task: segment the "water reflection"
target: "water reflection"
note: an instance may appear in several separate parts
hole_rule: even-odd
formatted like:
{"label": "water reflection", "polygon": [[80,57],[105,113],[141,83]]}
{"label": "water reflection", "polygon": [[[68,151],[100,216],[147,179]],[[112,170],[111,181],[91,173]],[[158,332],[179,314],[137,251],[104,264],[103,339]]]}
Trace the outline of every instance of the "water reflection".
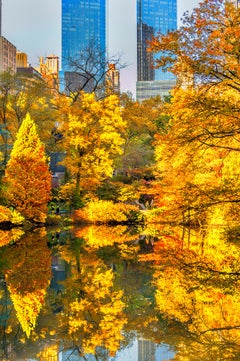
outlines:
{"label": "water reflection", "polygon": [[49,360],[53,361],[104,360],[152,361],[171,360],[240,360],[240,265],[239,261],[240,251],[232,230],[220,227],[184,231],[180,228],[153,225],[146,230],[130,230],[124,226],[115,227],[93,226],[69,230],[50,230],[40,229],[30,233],[16,232],[1,233],[0,263],[1,271],[0,296],[0,324],[1,360]]}

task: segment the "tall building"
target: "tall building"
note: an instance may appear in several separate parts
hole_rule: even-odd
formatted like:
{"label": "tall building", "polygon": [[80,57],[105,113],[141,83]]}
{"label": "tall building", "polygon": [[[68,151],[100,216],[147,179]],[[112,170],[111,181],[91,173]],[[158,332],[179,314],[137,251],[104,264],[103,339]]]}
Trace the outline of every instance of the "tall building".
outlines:
{"label": "tall building", "polygon": [[2,72],[9,71],[13,73],[16,73],[16,54],[17,50],[15,46],[4,37],[2,36],[0,36],[0,73]]}
{"label": "tall building", "polygon": [[165,73],[160,69],[154,69],[154,55],[147,50],[148,46],[148,41],[159,32],[165,34],[169,31],[177,29],[177,0],[137,0],[137,90],[136,95],[138,100],[142,100],[154,96],[167,94],[171,88],[175,85],[175,77],[170,73]]}
{"label": "tall building", "polygon": [[[62,0],[62,72],[77,72],[79,76],[82,71],[85,78],[87,72],[83,70],[81,65],[79,70],[71,66],[71,60],[84,62],[83,55],[88,48],[88,53],[86,53],[85,65],[87,65],[87,59],[90,54],[89,50],[94,47],[100,55],[100,52],[104,58],[106,51],[106,0]],[[77,76],[73,79],[76,80]]]}
{"label": "tall building", "polygon": [[4,37],[2,35],[2,0],[0,0],[0,73],[7,71],[9,71],[13,73],[16,73],[16,54],[17,50],[15,46],[9,41]]}

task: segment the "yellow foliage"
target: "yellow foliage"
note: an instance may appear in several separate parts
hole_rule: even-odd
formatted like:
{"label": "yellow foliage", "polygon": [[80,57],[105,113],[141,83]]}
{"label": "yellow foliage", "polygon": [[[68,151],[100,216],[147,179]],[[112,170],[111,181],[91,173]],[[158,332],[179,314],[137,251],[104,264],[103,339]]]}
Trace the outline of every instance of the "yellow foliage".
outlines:
{"label": "yellow foliage", "polygon": [[[28,113],[20,126],[13,148],[11,152],[11,156],[7,164],[6,168],[4,181],[6,185],[6,191],[5,195],[9,203],[28,219],[37,222],[45,222],[47,211],[47,205],[50,199],[51,181],[51,174],[47,162],[47,158],[45,154],[44,146],[38,135],[36,125]],[[15,213],[14,218],[20,220]]]}
{"label": "yellow foliage", "polygon": [[162,218],[176,221],[185,221],[184,211],[191,210],[192,216],[201,214],[205,217],[205,210],[213,204],[227,201],[231,202],[239,198],[239,188],[240,184],[239,171],[240,164],[239,155],[239,144],[240,138],[236,121],[239,116],[238,106],[239,102],[239,92],[221,83],[215,86],[207,85],[174,89],[171,103],[166,104],[165,111],[167,115],[171,117],[171,127],[165,135],[160,134],[156,136],[155,156],[157,161],[156,170],[157,181],[155,183],[156,202],[163,212]]}
{"label": "yellow foliage", "polygon": [[0,206],[0,223],[3,222],[10,221],[11,217],[11,213],[10,209],[1,205]]}
{"label": "yellow foliage", "polygon": [[0,247],[2,247],[10,243],[11,242],[15,242],[19,240],[22,236],[24,233],[25,232],[21,229],[13,228],[13,229],[8,231],[0,230]]}
{"label": "yellow foliage", "polygon": [[70,106],[67,99],[58,104],[62,120],[59,124],[59,131],[64,135],[62,143],[63,148],[66,153],[63,163],[71,174],[71,178],[77,180],[76,187],[84,187],[86,189],[91,189],[96,188],[103,179],[112,175],[113,169],[113,158],[122,153],[122,148],[123,140],[122,135],[126,127],[126,123],[122,118],[118,98],[112,95],[100,100],[95,99],[95,95],[82,92],[76,102]]}
{"label": "yellow foliage", "polygon": [[8,255],[8,268],[5,273],[6,281],[17,317],[26,335],[28,338],[34,329],[38,315],[44,303],[44,299],[52,276],[51,271],[51,252],[47,246],[44,230],[36,230],[29,233],[25,233],[15,247],[12,247]]}
{"label": "yellow foliage", "polygon": [[87,222],[98,223],[123,222],[125,222],[131,218],[131,212],[139,212],[138,207],[121,203],[115,203],[111,201],[99,200],[89,202],[87,206],[83,209],[78,210],[75,214],[76,219],[83,220]]}
{"label": "yellow foliage", "polygon": [[24,218],[19,212],[14,209],[13,210],[9,208],[5,207],[1,205],[0,206],[0,223],[3,222],[10,222],[14,224],[22,224],[24,220]]}
{"label": "yellow foliage", "polygon": [[114,354],[120,348],[120,343],[123,338],[122,330],[127,320],[124,311],[125,305],[123,301],[123,292],[114,288],[114,272],[106,266],[93,252],[91,255],[82,255],[80,260],[81,266],[81,271],[77,273],[75,269],[76,265],[72,264],[73,279],[65,284],[67,292],[74,295],[73,299],[70,298],[68,303],[69,307],[69,317],[65,318],[68,328],[68,333],[77,343],[80,340],[84,355],[90,353],[95,354],[97,348],[102,347],[108,350],[109,353]]}
{"label": "yellow foliage", "polygon": [[126,260],[132,260],[136,258],[140,249],[140,248],[139,244],[135,245],[123,244],[119,244],[118,246],[120,253],[121,257]]}
{"label": "yellow foliage", "polygon": [[19,321],[23,330],[26,334],[27,338],[29,338],[31,333],[34,329],[36,325],[36,321],[43,304],[45,295],[47,290],[39,290],[35,293],[19,294],[10,286],[8,286],[10,292],[10,296],[12,301]]}
{"label": "yellow foliage", "polygon": [[14,224],[22,224],[24,222],[24,218],[18,211],[14,209],[14,210],[11,211],[11,222]]}
{"label": "yellow foliage", "polygon": [[74,233],[76,237],[80,238],[84,238],[85,243],[87,248],[93,249],[97,249],[102,247],[111,246],[115,244],[121,244],[129,241],[136,238],[127,232],[127,226],[122,225],[118,225],[113,227],[104,225],[92,225],[94,226],[89,226],[82,228],[78,228],[74,229]]}
{"label": "yellow foliage", "polygon": [[56,360],[56,361],[58,360],[59,346],[58,344],[54,344],[52,345],[46,346],[41,352],[37,354],[37,357],[41,360],[52,360],[52,361]]}

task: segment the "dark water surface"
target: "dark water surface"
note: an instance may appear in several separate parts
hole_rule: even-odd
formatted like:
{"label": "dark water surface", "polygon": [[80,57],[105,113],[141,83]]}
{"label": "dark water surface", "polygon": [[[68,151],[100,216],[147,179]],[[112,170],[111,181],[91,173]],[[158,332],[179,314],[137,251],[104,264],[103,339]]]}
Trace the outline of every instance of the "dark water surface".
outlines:
{"label": "dark water surface", "polygon": [[26,360],[55,361],[100,360],[138,361],[189,360],[240,360],[240,254],[238,233],[221,226],[195,230],[185,230],[164,225],[151,225],[144,229],[128,229],[124,226],[111,227],[101,226],[67,229],[38,229],[30,233],[24,233],[20,230],[0,231],[0,360]]}

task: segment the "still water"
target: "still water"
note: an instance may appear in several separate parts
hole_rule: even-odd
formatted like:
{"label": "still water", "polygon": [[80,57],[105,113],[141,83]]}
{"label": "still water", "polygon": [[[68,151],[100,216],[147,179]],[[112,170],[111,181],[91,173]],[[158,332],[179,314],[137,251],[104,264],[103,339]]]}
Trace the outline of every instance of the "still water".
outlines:
{"label": "still water", "polygon": [[165,225],[151,225],[144,229],[129,229],[124,226],[111,227],[101,226],[91,226],[83,228],[59,229],[37,229],[29,234],[17,229],[0,232],[0,340],[1,344],[0,360],[74,361],[83,360],[135,361],[200,360],[240,360],[240,263],[239,232],[221,227],[215,227],[193,230],[178,228]]}

